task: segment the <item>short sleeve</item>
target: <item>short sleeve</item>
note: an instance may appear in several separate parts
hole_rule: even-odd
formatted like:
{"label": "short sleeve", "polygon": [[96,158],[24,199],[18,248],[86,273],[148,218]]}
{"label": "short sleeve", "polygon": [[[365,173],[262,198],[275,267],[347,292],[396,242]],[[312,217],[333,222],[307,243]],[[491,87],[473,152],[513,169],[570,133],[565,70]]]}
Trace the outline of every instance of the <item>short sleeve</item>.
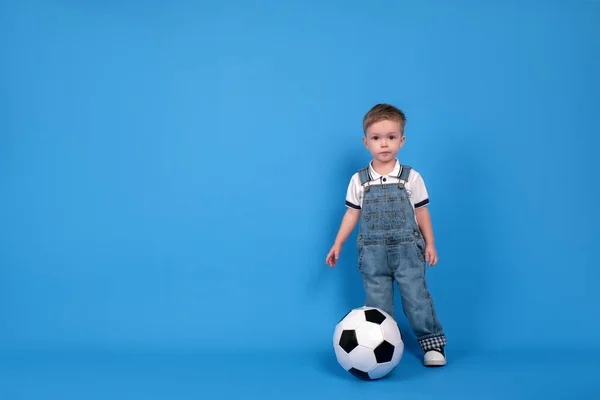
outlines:
{"label": "short sleeve", "polygon": [[350,208],[360,210],[362,206],[362,187],[361,187],[358,174],[355,174],[350,181],[347,190],[345,205]]}
{"label": "short sleeve", "polygon": [[410,190],[411,194],[411,200],[413,204],[415,209],[418,208],[423,207],[429,204],[429,197],[426,186],[422,177],[417,171],[412,170],[411,175],[409,179]]}

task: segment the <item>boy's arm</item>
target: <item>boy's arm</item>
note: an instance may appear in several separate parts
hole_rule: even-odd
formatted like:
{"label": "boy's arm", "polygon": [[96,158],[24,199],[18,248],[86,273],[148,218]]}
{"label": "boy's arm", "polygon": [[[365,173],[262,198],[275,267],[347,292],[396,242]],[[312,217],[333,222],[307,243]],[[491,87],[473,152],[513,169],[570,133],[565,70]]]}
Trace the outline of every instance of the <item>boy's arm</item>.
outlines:
{"label": "boy's arm", "polygon": [[360,216],[361,210],[352,208],[348,208],[342,220],[342,222],[335,240],[334,245],[341,247],[345,242],[354,229],[358,221]]}
{"label": "boy's arm", "polygon": [[337,234],[334,244],[328,254],[326,258],[326,263],[332,267],[335,266],[343,245],[351,233],[358,222],[361,211],[353,208],[348,208],[342,220],[341,225]]}
{"label": "boy's arm", "polygon": [[438,261],[438,257],[436,249],[435,249],[433,232],[430,214],[427,207],[423,206],[415,210],[417,222],[421,230],[426,243],[425,256],[425,261],[429,263],[430,267],[436,265]]}
{"label": "boy's arm", "polygon": [[424,238],[427,245],[434,245],[434,239],[431,219],[429,211],[427,207],[423,206],[415,210],[417,222],[422,232]]}

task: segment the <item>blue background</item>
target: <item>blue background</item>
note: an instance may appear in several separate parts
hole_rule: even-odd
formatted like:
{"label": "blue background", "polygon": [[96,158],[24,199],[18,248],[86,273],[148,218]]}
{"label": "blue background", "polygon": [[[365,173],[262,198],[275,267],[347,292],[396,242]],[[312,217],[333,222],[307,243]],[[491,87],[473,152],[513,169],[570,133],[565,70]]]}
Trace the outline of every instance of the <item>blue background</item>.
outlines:
{"label": "blue background", "polygon": [[[344,246],[337,269],[324,264],[345,210],[344,201],[350,176],[370,161],[361,141],[361,117],[374,103],[391,102],[407,112],[406,143],[398,158],[421,172],[428,189],[440,265],[428,270],[429,285],[449,340],[449,358],[469,378],[472,365],[504,365],[508,374],[519,364],[506,353],[537,361],[547,351],[569,358],[573,351],[597,351],[600,328],[596,239],[600,237],[597,191],[598,106],[600,101],[600,3],[592,1],[399,2],[395,1],[238,1],[217,2],[63,1],[1,2],[0,11],[0,345],[12,375],[1,387],[12,398],[35,398],[34,383],[46,379],[46,390],[91,396],[85,378],[79,392],[46,375],[58,354],[69,355],[64,377],[82,370],[74,360],[92,354],[203,354],[189,363],[204,369],[203,357],[217,357],[208,370],[232,369],[218,354],[247,355],[248,369],[257,369],[250,360],[283,354],[319,354],[316,368],[288,375],[291,383],[305,372],[315,380],[353,382],[332,360],[331,338],[336,322],[352,308],[362,305],[363,292],[356,266],[355,231]],[[407,371],[421,371],[415,339],[400,312],[407,348]],[[457,379],[449,367],[414,379]],[[123,394],[128,386],[108,385],[107,395]],[[209,388],[182,385],[180,396]],[[300,358],[288,357],[288,366],[300,365]],[[430,390],[419,381],[410,390]],[[488,384],[503,375],[494,370]]]}

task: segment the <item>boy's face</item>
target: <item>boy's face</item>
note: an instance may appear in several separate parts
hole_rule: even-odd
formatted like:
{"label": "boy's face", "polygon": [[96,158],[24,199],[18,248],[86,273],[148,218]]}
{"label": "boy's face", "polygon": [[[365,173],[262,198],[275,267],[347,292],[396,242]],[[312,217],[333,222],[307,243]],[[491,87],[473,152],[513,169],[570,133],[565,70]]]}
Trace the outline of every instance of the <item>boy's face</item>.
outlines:
{"label": "boy's face", "polygon": [[405,142],[405,138],[403,134],[403,130],[400,122],[392,120],[382,120],[371,125],[366,132],[366,136],[363,136],[363,142],[372,155],[373,159],[383,163],[389,162],[395,159],[398,152]]}

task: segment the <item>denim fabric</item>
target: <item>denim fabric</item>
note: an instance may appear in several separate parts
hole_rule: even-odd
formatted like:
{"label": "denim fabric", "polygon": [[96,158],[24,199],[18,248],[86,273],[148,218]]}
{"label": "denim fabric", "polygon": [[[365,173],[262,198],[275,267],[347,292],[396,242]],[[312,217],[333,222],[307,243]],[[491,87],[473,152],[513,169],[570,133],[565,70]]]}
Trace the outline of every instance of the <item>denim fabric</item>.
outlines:
{"label": "denim fabric", "polygon": [[[425,242],[415,218],[414,209],[401,177],[400,183],[365,186],[357,244],[358,252],[358,268],[362,277],[366,296],[365,305],[380,308],[395,317],[393,299],[395,282],[398,288],[402,302],[402,307],[413,331],[424,351],[446,345],[446,340],[444,332],[435,310],[434,304],[426,283]],[[401,175],[407,177],[408,167],[404,166]]]}

